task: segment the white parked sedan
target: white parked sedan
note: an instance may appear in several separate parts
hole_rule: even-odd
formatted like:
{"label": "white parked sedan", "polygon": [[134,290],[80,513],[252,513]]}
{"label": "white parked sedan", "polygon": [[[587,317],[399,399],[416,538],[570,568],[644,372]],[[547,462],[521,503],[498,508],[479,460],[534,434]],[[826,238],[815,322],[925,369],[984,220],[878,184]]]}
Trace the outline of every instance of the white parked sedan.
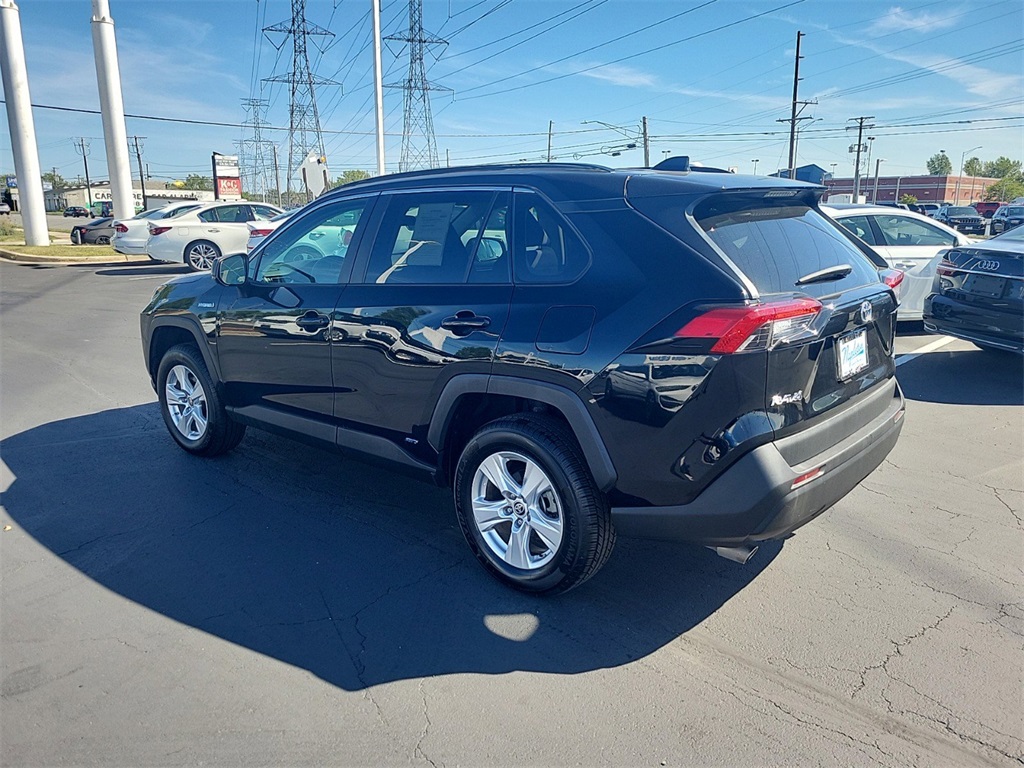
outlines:
{"label": "white parked sedan", "polygon": [[145,252],[154,260],[183,263],[196,271],[210,270],[213,260],[224,254],[244,252],[249,234],[248,221],[266,221],[282,213],[281,209],[269,204],[239,201],[207,204],[169,219],[148,222],[149,236]]}
{"label": "white parked sedan", "polygon": [[249,253],[270,234],[285,221],[297,212],[299,208],[282,213],[268,221],[257,221],[248,223],[249,235],[246,247],[246,252]]}
{"label": "white parked sedan", "polygon": [[146,248],[149,235],[148,222],[172,217],[190,210],[199,208],[202,204],[194,201],[184,201],[179,203],[172,203],[161,208],[143,211],[128,219],[118,220],[113,223],[114,233],[110,243],[116,252],[128,255],[146,255]]}
{"label": "white parked sedan", "polygon": [[966,245],[977,241],[933,219],[910,211],[881,206],[857,204],[823,204],[822,210],[841,225],[872,247],[891,267],[903,271],[905,276],[901,287],[899,320],[920,320],[923,315],[924,301],[930,292],[941,252],[952,247]]}

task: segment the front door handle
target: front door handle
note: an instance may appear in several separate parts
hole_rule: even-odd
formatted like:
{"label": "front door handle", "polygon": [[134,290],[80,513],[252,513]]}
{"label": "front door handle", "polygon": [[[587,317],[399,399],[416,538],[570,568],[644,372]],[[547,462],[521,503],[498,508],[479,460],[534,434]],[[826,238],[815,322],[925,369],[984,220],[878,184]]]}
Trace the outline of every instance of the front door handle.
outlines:
{"label": "front door handle", "polygon": [[488,327],[491,321],[489,317],[477,315],[470,310],[462,310],[455,315],[444,318],[441,323],[441,327],[450,330],[457,336],[463,336],[468,335],[474,331]]}
{"label": "front door handle", "polygon": [[324,315],[310,310],[295,320],[296,324],[303,329],[309,331],[315,331],[326,327],[330,321],[328,317]]}

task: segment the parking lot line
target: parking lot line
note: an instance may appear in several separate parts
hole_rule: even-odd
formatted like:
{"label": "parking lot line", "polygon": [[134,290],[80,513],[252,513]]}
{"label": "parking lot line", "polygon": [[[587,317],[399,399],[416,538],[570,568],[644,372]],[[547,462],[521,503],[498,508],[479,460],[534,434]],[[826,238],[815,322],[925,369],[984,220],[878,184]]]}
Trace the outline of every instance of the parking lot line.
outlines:
{"label": "parking lot line", "polygon": [[898,356],[896,360],[896,366],[899,366],[914,359],[919,356],[939,349],[955,341],[955,337],[943,336],[938,339],[913,352]]}

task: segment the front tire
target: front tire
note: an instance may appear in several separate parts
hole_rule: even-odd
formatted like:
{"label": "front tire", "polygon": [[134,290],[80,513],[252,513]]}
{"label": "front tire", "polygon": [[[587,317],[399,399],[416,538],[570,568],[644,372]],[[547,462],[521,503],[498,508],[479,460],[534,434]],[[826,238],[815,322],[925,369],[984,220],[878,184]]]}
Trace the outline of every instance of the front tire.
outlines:
{"label": "front tire", "polygon": [[157,388],[162,416],[171,435],[184,450],[200,456],[215,456],[228,452],[238,445],[245,433],[245,426],[231,420],[225,410],[199,350],[191,344],[182,344],[170,348],[162,359],[157,372]]}
{"label": "front tire", "polygon": [[201,240],[189,244],[184,251],[185,263],[194,271],[211,271],[213,261],[221,255],[220,249],[212,242]]}
{"label": "front tire", "polygon": [[562,593],[579,585],[598,572],[610,556],[616,539],[608,502],[597,486],[568,428],[552,418],[533,415],[515,415],[491,422],[475,434],[463,451],[456,472],[454,488],[456,510],[461,529],[475,555],[487,571],[507,585],[531,593]]}

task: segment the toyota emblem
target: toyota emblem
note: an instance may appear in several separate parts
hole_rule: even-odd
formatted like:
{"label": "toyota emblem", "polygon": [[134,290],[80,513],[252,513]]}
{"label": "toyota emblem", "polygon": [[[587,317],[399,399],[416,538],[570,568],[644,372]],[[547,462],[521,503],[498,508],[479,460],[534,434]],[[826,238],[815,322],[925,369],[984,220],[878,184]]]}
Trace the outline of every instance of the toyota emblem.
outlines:
{"label": "toyota emblem", "polygon": [[873,319],[873,307],[870,301],[864,301],[861,305],[859,310],[861,321],[864,323],[870,323]]}

